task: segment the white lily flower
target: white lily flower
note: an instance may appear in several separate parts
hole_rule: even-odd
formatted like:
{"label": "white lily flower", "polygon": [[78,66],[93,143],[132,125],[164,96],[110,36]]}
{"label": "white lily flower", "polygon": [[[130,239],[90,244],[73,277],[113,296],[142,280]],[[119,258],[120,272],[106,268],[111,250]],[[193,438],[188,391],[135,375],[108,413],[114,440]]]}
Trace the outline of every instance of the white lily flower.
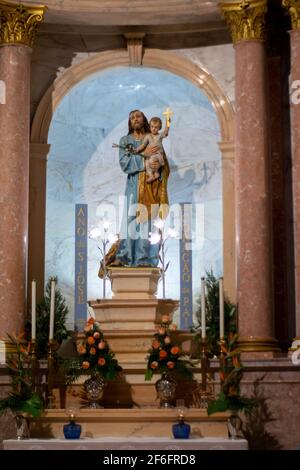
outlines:
{"label": "white lily flower", "polygon": [[158,220],[154,221],[154,226],[159,229],[162,230],[164,228],[165,222],[161,219],[156,219]]}
{"label": "white lily flower", "polygon": [[108,239],[109,243],[113,243],[112,244],[116,242],[118,239],[117,235],[111,233],[111,234],[108,235]]}
{"label": "white lily flower", "polygon": [[103,227],[106,232],[110,227],[112,224],[110,221],[106,220],[103,222]]}
{"label": "white lily flower", "polygon": [[101,235],[101,230],[97,227],[95,228],[93,228],[90,232],[90,238],[95,239],[99,238]]}
{"label": "white lily flower", "polygon": [[153,233],[149,232],[151,233],[148,235],[150,235],[149,240],[151,245],[153,245],[159,243],[161,239],[161,237],[159,233]]}

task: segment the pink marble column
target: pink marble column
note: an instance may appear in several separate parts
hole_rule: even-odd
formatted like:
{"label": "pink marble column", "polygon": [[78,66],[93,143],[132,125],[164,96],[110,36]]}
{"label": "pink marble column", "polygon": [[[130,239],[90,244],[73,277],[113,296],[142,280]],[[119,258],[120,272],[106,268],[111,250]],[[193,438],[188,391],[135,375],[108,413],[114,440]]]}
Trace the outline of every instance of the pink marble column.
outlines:
{"label": "pink marble column", "polygon": [[263,41],[248,40],[238,42],[235,46],[236,56],[236,173],[237,249],[237,289],[239,330],[241,345],[245,350],[258,351],[276,349],[273,333],[271,257],[272,250],[271,223],[270,186],[270,171],[268,149],[268,139],[266,72],[265,50]]}
{"label": "pink marble column", "polygon": [[29,131],[30,95],[30,63],[31,49],[24,45],[5,45],[0,48],[0,78],[5,84],[6,91],[5,104],[0,105],[0,133],[1,137],[0,156],[0,186],[1,190],[0,207],[1,218],[0,231],[0,336],[4,337],[6,332],[10,332],[22,329],[24,324],[26,284],[26,266],[28,227],[29,160]]}
{"label": "pink marble column", "polygon": [[267,354],[279,349],[274,338],[271,262],[272,250],[270,190],[270,170],[268,140],[267,96],[266,75],[266,63],[264,39],[265,15],[267,7],[267,0],[251,0],[247,2],[223,3],[221,7],[230,29],[235,46],[236,72],[235,76],[236,124],[235,181],[236,221],[237,296],[239,339],[242,350]]}
{"label": "pink marble column", "polygon": [[1,215],[0,234],[0,339],[5,338],[6,334],[23,330],[26,311],[26,277],[28,234],[29,161],[30,91],[30,69],[31,51],[37,26],[43,19],[44,7],[26,7],[20,4],[4,2],[0,1],[0,22],[1,26],[0,43],[0,80],[1,88],[0,111],[0,134],[1,138],[0,155],[0,211]]}
{"label": "pink marble column", "polygon": [[300,104],[299,81],[296,89],[293,84],[300,79],[300,24],[298,29],[294,29],[290,32],[291,50],[291,83],[292,87],[291,92],[291,105],[292,111],[291,116],[292,138],[293,181],[293,191],[294,213],[294,234],[295,266],[295,287],[296,297],[295,301],[296,309],[296,338],[300,341]]}

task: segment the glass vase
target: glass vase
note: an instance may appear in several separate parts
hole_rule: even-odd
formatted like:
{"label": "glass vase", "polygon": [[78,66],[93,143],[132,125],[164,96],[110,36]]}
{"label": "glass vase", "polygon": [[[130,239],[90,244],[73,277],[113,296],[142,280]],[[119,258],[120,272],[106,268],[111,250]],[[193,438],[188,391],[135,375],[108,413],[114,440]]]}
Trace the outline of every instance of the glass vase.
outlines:
{"label": "glass vase", "polygon": [[176,381],[172,378],[165,372],[163,372],[161,378],[155,383],[157,393],[160,400],[160,408],[172,408],[174,407],[174,403],[176,390]]}
{"label": "glass vase", "polygon": [[22,415],[21,414],[19,415],[15,415],[16,428],[17,432],[17,439],[19,440],[29,438],[30,434],[29,431],[28,422],[26,418]]}
{"label": "glass vase", "polygon": [[228,430],[229,438],[234,440],[240,438],[240,434],[242,425],[242,421],[238,413],[238,411],[231,411],[231,415],[228,419],[227,426],[228,424]]}
{"label": "glass vase", "polygon": [[92,408],[96,409],[98,408],[102,408],[102,407],[99,403],[103,395],[105,386],[105,381],[101,374],[97,374],[88,379],[84,382],[84,388],[89,403],[88,408]]}

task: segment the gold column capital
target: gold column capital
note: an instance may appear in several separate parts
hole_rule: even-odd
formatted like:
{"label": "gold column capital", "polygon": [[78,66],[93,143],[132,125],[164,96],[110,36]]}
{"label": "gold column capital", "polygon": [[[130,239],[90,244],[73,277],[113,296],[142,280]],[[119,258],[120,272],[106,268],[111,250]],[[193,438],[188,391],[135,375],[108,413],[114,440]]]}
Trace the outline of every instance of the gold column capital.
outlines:
{"label": "gold column capital", "polygon": [[219,5],[230,29],[231,35],[234,44],[240,41],[247,40],[253,40],[264,41],[265,37],[265,14],[267,10],[267,0],[238,0],[240,1],[221,3]]}
{"label": "gold column capital", "polygon": [[292,29],[299,29],[300,27],[300,0],[282,0],[282,6],[287,9],[291,17]]}
{"label": "gold column capital", "polygon": [[25,6],[20,3],[11,3],[0,0],[0,45],[11,44],[23,44],[33,48],[33,44],[38,24],[44,20],[44,15],[46,8],[45,6]]}

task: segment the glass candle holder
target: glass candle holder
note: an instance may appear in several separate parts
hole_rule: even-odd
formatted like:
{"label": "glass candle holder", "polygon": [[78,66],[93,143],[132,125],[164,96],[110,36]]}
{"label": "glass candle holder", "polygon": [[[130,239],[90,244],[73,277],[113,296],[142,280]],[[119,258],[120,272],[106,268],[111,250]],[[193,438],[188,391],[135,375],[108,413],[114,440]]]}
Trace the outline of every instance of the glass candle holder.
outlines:
{"label": "glass candle holder", "polygon": [[184,422],[185,416],[183,409],[179,409],[178,412],[178,422],[172,426],[172,430],[174,438],[179,439],[188,439],[190,434],[191,428],[189,424]]}
{"label": "glass candle holder", "polygon": [[69,410],[68,414],[69,416],[69,423],[64,425],[63,428],[63,432],[66,439],[79,439],[81,434],[81,425],[76,423],[75,420],[76,416],[74,410]]}

